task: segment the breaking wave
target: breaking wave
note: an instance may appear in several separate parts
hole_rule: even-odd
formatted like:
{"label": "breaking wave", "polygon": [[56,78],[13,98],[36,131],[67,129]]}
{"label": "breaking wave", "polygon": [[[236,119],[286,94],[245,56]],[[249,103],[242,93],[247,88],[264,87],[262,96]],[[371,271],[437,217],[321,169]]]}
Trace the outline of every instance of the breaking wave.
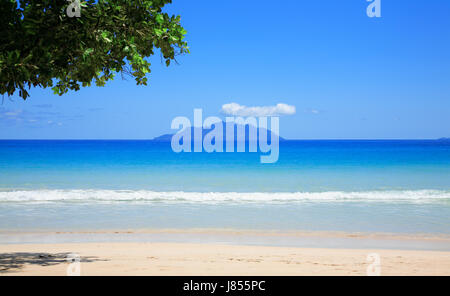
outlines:
{"label": "breaking wave", "polygon": [[0,203],[5,202],[118,202],[140,202],[179,203],[278,203],[305,202],[395,202],[418,203],[450,203],[450,191],[437,190],[373,191],[347,192],[343,191],[311,192],[296,192],[292,193],[276,192],[257,192],[251,193],[229,192],[184,192],[180,191],[166,192],[162,192],[143,190],[4,190],[0,192]]}

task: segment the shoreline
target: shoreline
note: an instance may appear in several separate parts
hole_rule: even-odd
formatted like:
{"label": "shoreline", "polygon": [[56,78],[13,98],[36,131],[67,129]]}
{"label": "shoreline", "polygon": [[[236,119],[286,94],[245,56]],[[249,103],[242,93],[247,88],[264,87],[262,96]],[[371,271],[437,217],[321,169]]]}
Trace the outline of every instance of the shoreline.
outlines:
{"label": "shoreline", "polygon": [[65,244],[36,244],[0,245],[0,275],[52,275],[65,276],[70,265],[66,256],[74,253],[80,255],[80,275],[185,275],[191,276],[214,275],[229,276],[250,275],[254,276],[261,275],[275,276],[282,275],[367,275],[367,269],[371,263],[370,258],[375,253],[380,259],[380,275],[450,275],[450,252],[398,250],[306,248],[253,246],[212,244],[159,243],[69,243]]}
{"label": "shoreline", "polygon": [[67,256],[79,256],[81,275],[96,275],[205,276],[209,275],[226,276],[295,276],[300,275],[341,276],[350,275],[365,276],[374,254],[381,259],[381,275],[450,275],[450,236],[445,234],[348,233],[344,232],[302,231],[276,231],[225,229],[117,229],[111,230],[47,231],[28,231],[0,230],[0,276],[17,275],[45,275],[66,276],[70,263]]}
{"label": "shoreline", "polygon": [[341,249],[378,249],[432,251],[450,251],[450,235],[430,233],[426,234],[418,233],[413,234],[397,233],[376,233],[325,231],[302,231],[268,230],[220,229],[198,229],[129,229],[101,230],[61,230],[57,231],[41,230],[32,231],[0,230],[0,245],[41,244],[107,243],[178,243],[215,244],[272,247],[319,248]]}

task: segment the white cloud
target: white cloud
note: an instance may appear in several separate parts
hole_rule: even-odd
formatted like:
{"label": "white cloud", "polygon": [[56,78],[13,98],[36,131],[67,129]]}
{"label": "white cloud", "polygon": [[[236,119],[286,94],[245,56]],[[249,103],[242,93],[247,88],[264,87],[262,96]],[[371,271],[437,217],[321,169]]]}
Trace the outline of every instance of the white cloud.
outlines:
{"label": "white cloud", "polygon": [[14,117],[15,117],[21,114],[22,112],[22,110],[16,110],[14,111],[9,111],[4,113],[5,116]]}
{"label": "white cloud", "polygon": [[7,109],[0,106],[0,124],[17,125],[23,125],[31,127],[39,127],[56,125],[60,126],[64,125],[63,119],[71,120],[76,118],[75,115],[65,115],[59,112],[49,112],[43,111],[35,112],[26,110],[18,109]]}
{"label": "white cloud", "polygon": [[249,107],[235,103],[228,104],[224,104],[222,107],[221,112],[226,115],[247,117],[251,116],[259,117],[266,116],[292,115],[296,113],[296,107],[291,105],[280,103],[275,106],[261,106]]}

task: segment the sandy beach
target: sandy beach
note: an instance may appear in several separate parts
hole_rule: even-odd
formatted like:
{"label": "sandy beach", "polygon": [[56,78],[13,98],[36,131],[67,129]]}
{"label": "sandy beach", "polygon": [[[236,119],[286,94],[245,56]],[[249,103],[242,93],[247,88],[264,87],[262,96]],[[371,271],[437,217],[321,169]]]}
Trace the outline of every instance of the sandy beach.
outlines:
{"label": "sandy beach", "polygon": [[450,252],[402,250],[330,249],[251,246],[208,244],[162,243],[70,243],[66,244],[34,244],[0,245],[0,275],[46,275],[65,276],[70,263],[66,259],[69,253],[78,253],[81,259],[80,268],[81,275],[186,275],[274,275],[367,275],[367,269],[370,263],[366,260],[369,253],[378,253],[381,261],[381,275],[450,275]]}

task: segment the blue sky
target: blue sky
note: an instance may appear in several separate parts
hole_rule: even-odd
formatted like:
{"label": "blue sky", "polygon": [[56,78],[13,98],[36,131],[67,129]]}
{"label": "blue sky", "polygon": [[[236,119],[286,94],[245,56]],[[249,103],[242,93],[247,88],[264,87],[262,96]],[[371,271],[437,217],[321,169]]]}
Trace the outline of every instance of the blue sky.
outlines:
{"label": "blue sky", "polygon": [[296,106],[296,114],[283,116],[280,121],[280,132],[282,137],[302,139],[404,139],[450,137],[450,0],[382,0],[382,19],[368,18],[365,10],[369,3],[364,0],[309,0],[263,1],[259,0],[195,1],[175,0],[165,11],[181,15],[183,24],[188,31],[187,39],[192,53],[178,58],[180,65],[162,66],[159,55],[150,59],[153,65],[148,87],[136,86],[131,78],[124,82],[119,76],[102,88],[92,87],[60,97],[53,95],[51,90],[32,89],[30,98],[24,102],[17,95],[9,99],[5,97],[0,109],[1,139],[148,139],[169,132],[172,119],[177,116],[193,117],[193,108],[203,108],[205,116],[219,115],[222,105],[233,102],[248,106],[271,106],[281,103]]}

